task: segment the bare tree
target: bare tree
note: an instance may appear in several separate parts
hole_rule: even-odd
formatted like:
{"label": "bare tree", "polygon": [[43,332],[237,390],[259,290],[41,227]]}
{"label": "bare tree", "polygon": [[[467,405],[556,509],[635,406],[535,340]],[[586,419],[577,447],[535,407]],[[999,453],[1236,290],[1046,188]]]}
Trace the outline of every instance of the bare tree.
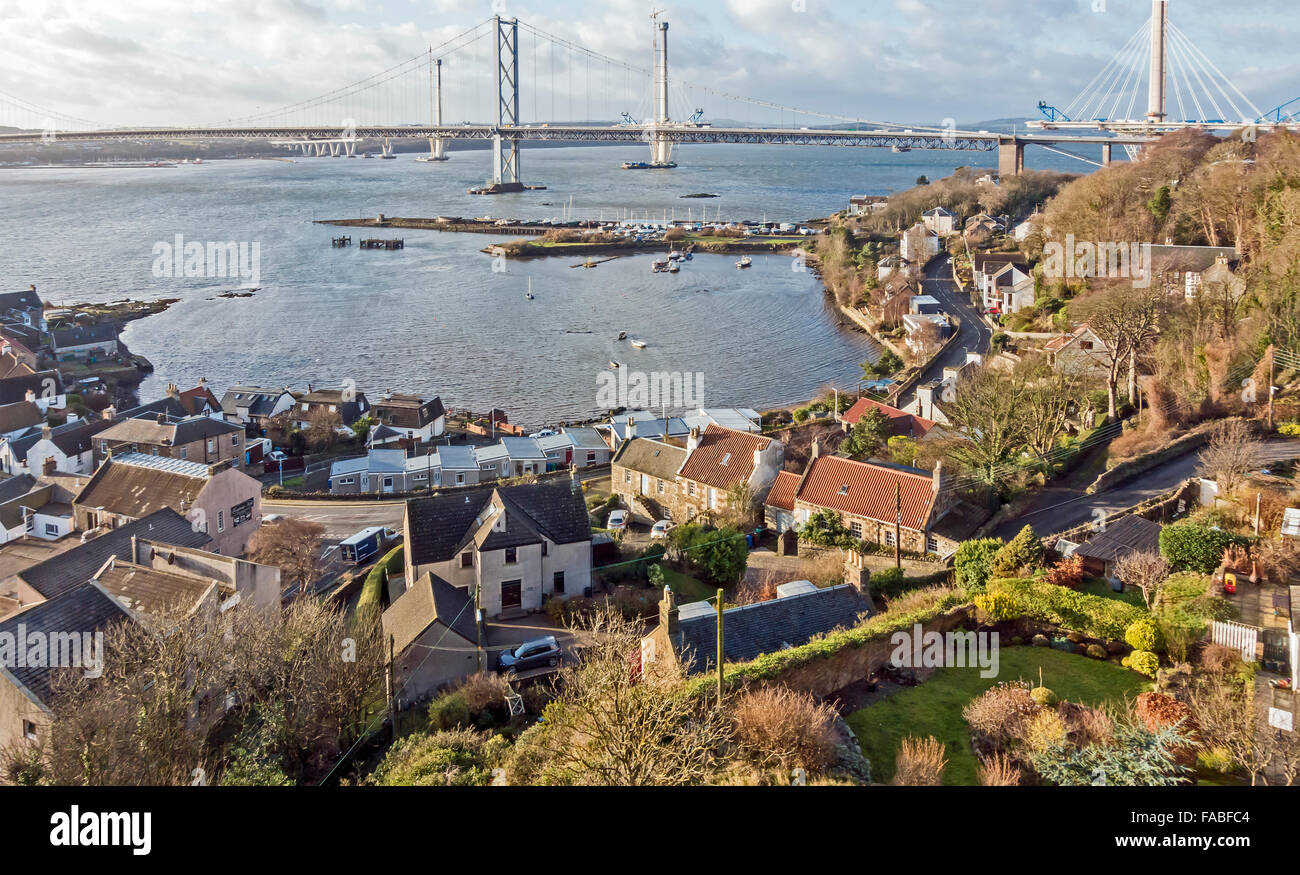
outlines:
{"label": "bare tree", "polygon": [[1240,419],[1223,420],[1216,425],[1208,445],[1200,455],[1200,473],[1204,476],[1215,480],[1225,496],[1231,494],[1247,474],[1259,466],[1263,457],[1264,446],[1249,423]]}
{"label": "bare tree", "polygon": [[1271,755],[1267,744],[1257,744],[1256,717],[1251,697],[1243,687],[1229,676],[1204,675],[1185,689],[1186,703],[1191,710],[1192,718],[1202,737],[1224,752],[1233,764],[1249,773],[1253,786],[1263,775]]}
{"label": "bare tree", "polygon": [[1092,330],[1103,342],[1105,348],[1097,352],[1099,359],[1107,365],[1106,384],[1108,400],[1107,421],[1115,421],[1118,417],[1118,389],[1120,377],[1125,364],[1130,360],[1130,323],[1133,308],[1131,304],[1132,288],[1117,285],[1084,300],[1080,307],[1080,315]]}
{"label": "bare tree", "polygon": [[954,387],[945,388],[945,412],[952,423],[961,433],[961,439],[954,442],[949,451],[950,457],[968,469],[986,486],[995,487],[1005,481],[998,468],[1026,443],[1026,436],[1023,402],[1026,392],[1025,380],[1017,375],[1006,375],[985,366],[973,376],[964,378]]}
{"label": "bare tree", "polygon": [[295,587],[305,592],[317,578],[321,544],[325,531],[322,525],[306,520],[289,517],[261,527],[251,537],[248,547],[248,556],[250,561],[279,568],[281,572],[281,591],[285,592]]}
{"label": "bare tree", "polygon": [[1171,569],[1165,559],[1157,552],[1134,552],[1121,557],[1115,564],[1115,574],[1123,583],[1137,587],[1141,591],[1148,610],[1158,603],[1164,581],[1169,577]]}
{"label": "bare tree", "polygon": [[556,683],[556,698],[547,711],[547,721],[520,738],[521,750],[532,750],[536,758],[527,775],[512,775],[512,781],[548,784],[607,786],[694,785],[707,783],[726,763],[725,746],[731,737],[731,724],[717,701],[694,695],[686,688],[684,671],[670,653],[651,661],[641,662],[642,625],[610,612],[599,612],[584,623],[583,637],[589,644],[582,649],[580,665],[565,671]]}
{"label": "bare tree", "polygon": [[308,444],[315,450],[327,450],[334,445],[339,436],[339,430],[343,425],[341,415],[336,411],[332,411],[325,408],[318,408],[309,415],[309,424],[306,437]]}
{"label": "bare tree", "polygon": [[1052,369],[1043,362],[1028,362],[1020,369],[1025,379],[1024,401],[1021,412],[1027,443],[1041,459],[1047,460],[1068,427],[1071,418],[1083,402],[1086,385],[1083,377],[1066,369]]}

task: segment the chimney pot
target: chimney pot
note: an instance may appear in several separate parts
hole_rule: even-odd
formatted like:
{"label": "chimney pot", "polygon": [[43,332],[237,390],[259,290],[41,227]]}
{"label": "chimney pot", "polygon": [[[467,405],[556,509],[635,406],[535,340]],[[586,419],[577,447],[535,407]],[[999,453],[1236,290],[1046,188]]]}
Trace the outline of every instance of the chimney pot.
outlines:
{"label": "chimney pot", "polygon": [[665,586],[663,599],[660,605],[660,625],[670,637],[680,634],[679,610],[675,594],[670,587]]}

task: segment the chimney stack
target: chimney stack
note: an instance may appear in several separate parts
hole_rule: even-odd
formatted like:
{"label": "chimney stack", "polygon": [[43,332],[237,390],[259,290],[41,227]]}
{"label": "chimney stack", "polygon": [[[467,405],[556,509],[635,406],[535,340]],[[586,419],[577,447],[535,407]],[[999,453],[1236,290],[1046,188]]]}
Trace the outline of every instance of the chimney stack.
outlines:
{"label": "chimney stack", "polygon": [[697,427],[692,427],[689,432],[686,449],[688,453],[694,452],[698,447],[700,443],[700,429]]}
{"label": "chimney stack", "polygon": [[626,422],[626,438],[628,441],[637,437],[637,426],[635,418],[632,416],[628,416]]}
{"label": "chimney stack", "polygon": [[50,425],[44,424],[41,431],[42,440],[50,440],[52,435],[52,429]]}
{"label": "chimney stack", "polygon": [[180,391],[176,383],[169,383],[166,388],[166,396],[174,398],[179,397]]}
{"label": "chimney stack", "polygon": [[821,443],[820,438],[814,438],[811,447],[811,459],[815,460],[819,458],[821,454]]}
{"label": "chimney stack", "polygon": [[660,604],[659,617],[660,627],[670,636],[676,636],[680,634],[679,611],[675,594],[670,587],[665,586],[663,599]]}
{"label": "chimney stack", "polygon": [[25,393],[25,401],[32,403],[34,403],[36,399],[36,395],[34,391],[29,389]]}

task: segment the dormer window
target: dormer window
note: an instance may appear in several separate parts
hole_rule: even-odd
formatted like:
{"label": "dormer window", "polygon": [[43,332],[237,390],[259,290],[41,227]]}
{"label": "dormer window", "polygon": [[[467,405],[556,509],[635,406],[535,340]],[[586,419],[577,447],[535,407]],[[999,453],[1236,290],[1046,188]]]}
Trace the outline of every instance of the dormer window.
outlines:
{"label": "dormer window", "polygon": [[732,455],[731,453],[726,453],[720,463],[723,466],[728,466],[731,459]]}
{"label": "dormer window", "polygon": [[849,485],[845,485],[840,488],[839,493],[840,496],[845,496],[849,493],[849,489],[850,489]]}

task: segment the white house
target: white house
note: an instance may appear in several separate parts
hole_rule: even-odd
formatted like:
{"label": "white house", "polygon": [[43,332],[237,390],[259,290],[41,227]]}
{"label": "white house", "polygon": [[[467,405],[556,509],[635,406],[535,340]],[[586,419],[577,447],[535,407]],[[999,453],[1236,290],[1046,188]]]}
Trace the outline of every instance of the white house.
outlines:
{"label": "white house", "polygon": [[940,248],[940,240],[938,235],[924,224],[919,222],[902,234],[900,246],[900,254],[905,260],[918,264],[925,264],[938,255]]}
{"label": "white house", "polygon": [[996,309],[1003,313],[1014,313],[1035,304],[1036,284],[1034,279],[1022,266],[1015,263],[1007,263],[994,273],[986,278],[983,290],[984,304],[987,309]]}
{"label": "white house", "polygon": [[938,206],[922,214],[922,221],[926,228],[940,236],[944,236],[954,233],[956,229],[957,215],[943,207]]}
{"label": "white house", "polygon": [[426,443],[445,434],[446,412],[439,396],[427,402],[415,395],[387,393],[374,405],[371,414],[377,424],[374,430],[381,433],[376,440],[384,443],[391,433],[398,439],[413,440]]}
{"label": "white house", "polygon": [[0,442],[0,469],[11,474],[27,473],[35,475],[53,471],[71,474],[86,474],[94,472],[94,457],[93,436],[114,424],[109,420],[100,419],[72,423],[52,428],[48,426],[42,427],[40,431]]}

